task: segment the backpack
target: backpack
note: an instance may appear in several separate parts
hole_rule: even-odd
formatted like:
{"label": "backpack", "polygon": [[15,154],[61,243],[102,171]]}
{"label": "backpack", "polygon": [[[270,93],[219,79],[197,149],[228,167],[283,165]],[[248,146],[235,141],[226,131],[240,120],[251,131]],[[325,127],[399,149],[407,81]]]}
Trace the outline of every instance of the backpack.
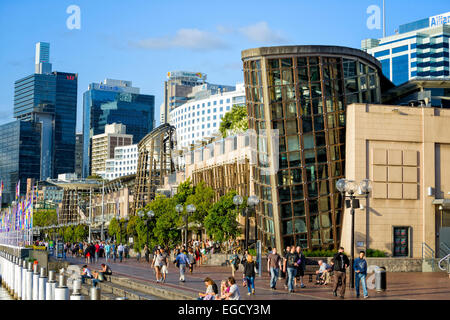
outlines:
{"label": "backpack", "polygon": [[289,254],[287,257],[287,266],[289,267],[293,267],[296,265],[294,265],[297,261],[296,257],[298,257],[295,253],[293,254]]}
{"label": "backpack", "polygon": [[240,264],[241,261],[240,260],[238,256],[236,254],[235,260],[234,258],[234,263],[236,266]]}

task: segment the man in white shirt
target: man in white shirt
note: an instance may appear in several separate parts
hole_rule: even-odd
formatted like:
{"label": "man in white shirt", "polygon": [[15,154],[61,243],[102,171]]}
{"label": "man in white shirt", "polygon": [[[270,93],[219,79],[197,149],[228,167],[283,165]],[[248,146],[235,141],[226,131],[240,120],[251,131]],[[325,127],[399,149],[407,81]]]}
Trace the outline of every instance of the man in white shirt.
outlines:
{"label": "man in white shirt", "polygon": [[83,284],[85,283],[85,279],[87,278],[92,279],[93,277],[91,272],[87,266],[88,265],[84,265],[82,268],[81,273],[81,280]]}
{"label": "man in white shirt", "polygon": [[329,274],[329,270],[331,267],[326,263],[322,261],[324,260],[319,260],[318,262],[319,266],[319,270],[316,271],[316,284],[325,284],[325,285],[329,283],[330,276]]}

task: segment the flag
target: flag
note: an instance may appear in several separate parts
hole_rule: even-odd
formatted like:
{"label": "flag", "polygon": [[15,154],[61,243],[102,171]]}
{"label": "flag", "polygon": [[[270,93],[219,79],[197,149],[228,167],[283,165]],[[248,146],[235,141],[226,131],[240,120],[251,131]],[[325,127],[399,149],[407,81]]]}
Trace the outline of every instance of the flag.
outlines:
{"label": "flag", "polygon": [[16,201],[19,199],[20,189],[20,178],[16,186]]}
{"label": "flag", "polygon": [[3,188],[4,190],[4,185],[3,180],[1,180],[0,189],[0,201],[1,203]]}

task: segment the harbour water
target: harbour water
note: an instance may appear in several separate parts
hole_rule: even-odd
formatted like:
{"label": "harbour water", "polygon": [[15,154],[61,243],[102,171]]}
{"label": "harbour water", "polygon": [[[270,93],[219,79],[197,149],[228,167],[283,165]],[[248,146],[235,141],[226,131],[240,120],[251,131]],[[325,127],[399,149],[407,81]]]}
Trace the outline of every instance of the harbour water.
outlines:
{"label": "harbour water", "polygon": [[5,288],[1,287],[0,288],[0,300],[13,300],[13,299],[9,294]]}

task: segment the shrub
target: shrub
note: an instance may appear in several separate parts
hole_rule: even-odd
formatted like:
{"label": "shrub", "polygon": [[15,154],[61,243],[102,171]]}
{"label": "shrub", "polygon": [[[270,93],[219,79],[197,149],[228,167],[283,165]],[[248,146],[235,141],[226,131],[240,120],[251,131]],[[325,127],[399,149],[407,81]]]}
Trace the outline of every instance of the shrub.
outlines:
{"label": "shrub", "polygon": [[338,251],[330,250],[307,250],[303,251],[303,253],[305,256],[306,257],[330,257],[334,256],[337,252]]}
{"label": "shrub", "polygon": [[366,252],[366,256],[369,257],[386,257],[387,255],[388,254],[384,251],[375,249],[367,249]]}

